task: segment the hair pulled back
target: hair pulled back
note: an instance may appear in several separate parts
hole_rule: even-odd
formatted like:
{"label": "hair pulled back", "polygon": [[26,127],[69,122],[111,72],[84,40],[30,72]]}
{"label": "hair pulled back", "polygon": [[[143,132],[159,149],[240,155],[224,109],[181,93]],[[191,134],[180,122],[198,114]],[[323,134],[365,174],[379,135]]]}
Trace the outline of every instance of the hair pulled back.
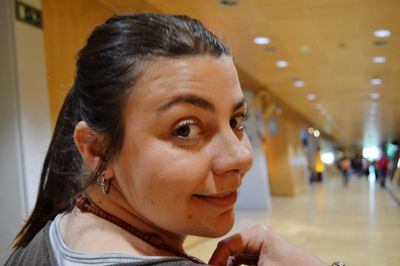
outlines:
{"label": "hair pulled back", "polygon": [[[75,79],[72,88],[68,93],[62,106],[44,163],[42,171],[37,202],[31,215],[17,236],[13,247],[26,246],[36,234],[48,221],[53,219],[58,213],[71,210],[75,197],[81,193],[97,179],[107,166],[108,160],[120,150],[124,137],[124,124],[122,112],[125,99],[140,77],[140,69],[147,62],[158,57],[167,57],[171,58],[194,55],[208,55],[216,57],[223,55],[230,55],[228,48],[213,34],[206,29],[200,21],[184,16],[171,16],[158,14],[114,15],[103,24],[95,28],[89,37],[85,46],[78,54]],[[107,145],[100,163],[96,169],[87,175],[81,157],[74,143],[73,135],[76,124],[81,121],[86,121],[92,129],[108,137]]]}

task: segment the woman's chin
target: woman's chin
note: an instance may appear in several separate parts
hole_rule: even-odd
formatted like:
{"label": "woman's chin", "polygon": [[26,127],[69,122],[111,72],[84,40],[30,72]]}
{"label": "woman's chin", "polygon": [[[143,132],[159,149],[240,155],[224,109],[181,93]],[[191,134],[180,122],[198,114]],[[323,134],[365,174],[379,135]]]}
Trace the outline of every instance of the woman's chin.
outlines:
{"label": "woman's chin", "polygon": [[201,231],[203,232],[197,232],[196,236],[197,235],[203,237],[213,238],[217,238],[222,236],[228,233],[232,228],[234,224],[234,213],[235,212],[231,211],[226,213],[217,219],[212,223],[208,223],[206,227]]}

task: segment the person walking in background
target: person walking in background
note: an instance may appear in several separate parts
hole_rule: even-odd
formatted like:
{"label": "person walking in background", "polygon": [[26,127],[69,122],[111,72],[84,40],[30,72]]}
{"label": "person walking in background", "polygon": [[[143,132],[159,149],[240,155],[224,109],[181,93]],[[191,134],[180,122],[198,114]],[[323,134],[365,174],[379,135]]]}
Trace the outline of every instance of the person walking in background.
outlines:
{"label": "person walking in background", "polygon": [[352,158],[351,163],[351,165],[354,172],[357,176],[361,177],[363,173],[362,172],[362,156],[358,154],[357,154]]}
{"label": "person walking in background", "polygon": [[369,173],[370,175],[369,168],[370,164],[369,160],[363,157],[362,160],[362,171],[363,175],[365,175],[368,179]]}
{"label": "person walking in background", "polygon": [[321,155],[320,148],[319,146],[317,149],[315,160],[315,168],[314,170],[316,175],[315,180],[315,181],[320,182],[322,182],[322,176],[325,169],[325,167],[321,159]]}
{"label": "person walking in background", "polygon": [[376,164],[378,176],[378,179],[382,188],[385,187],[385,181],[387,173],[387,169],[390,161],[388,157],[384,154],[383,154]]}
{"label": "person walking in background", "polygon": [[347,186],[350,174],[351,162],[349,158],[345,157],[343,157],[340,162],[339,165],[340,169],[342,173],[343,181],[344,186]]}

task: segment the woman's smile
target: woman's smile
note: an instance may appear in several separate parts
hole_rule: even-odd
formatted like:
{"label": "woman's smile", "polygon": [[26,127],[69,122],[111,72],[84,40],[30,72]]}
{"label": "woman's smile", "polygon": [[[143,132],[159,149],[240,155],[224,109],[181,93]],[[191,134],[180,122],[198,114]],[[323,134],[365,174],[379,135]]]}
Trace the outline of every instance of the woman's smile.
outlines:
{"label": "woman's smile", "polygon": [[194,194],[193,197],[194,197],[218,208],[227,208],[233,206],[237,199],[237,191],[236,190],[217,194],[207,195],[202,195]]}

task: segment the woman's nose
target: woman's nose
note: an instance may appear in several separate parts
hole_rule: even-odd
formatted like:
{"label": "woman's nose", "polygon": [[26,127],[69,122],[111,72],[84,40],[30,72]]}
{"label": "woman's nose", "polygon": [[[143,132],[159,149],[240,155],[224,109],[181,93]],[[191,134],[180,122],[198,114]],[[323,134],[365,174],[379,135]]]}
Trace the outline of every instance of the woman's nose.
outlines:
{"label": "woman's nose", "polygon": [[244,134],[239,137],[230,129],[230,132],[228,132],[219,136],[217,142],[216,140],[215,155],[214,160],[212,165],[213,171],[215,175],[223,175],[227,173],[232,172],[240,174],[244,174],[251,168],[253,160],[253,152],[252,147],[246,135]]}

